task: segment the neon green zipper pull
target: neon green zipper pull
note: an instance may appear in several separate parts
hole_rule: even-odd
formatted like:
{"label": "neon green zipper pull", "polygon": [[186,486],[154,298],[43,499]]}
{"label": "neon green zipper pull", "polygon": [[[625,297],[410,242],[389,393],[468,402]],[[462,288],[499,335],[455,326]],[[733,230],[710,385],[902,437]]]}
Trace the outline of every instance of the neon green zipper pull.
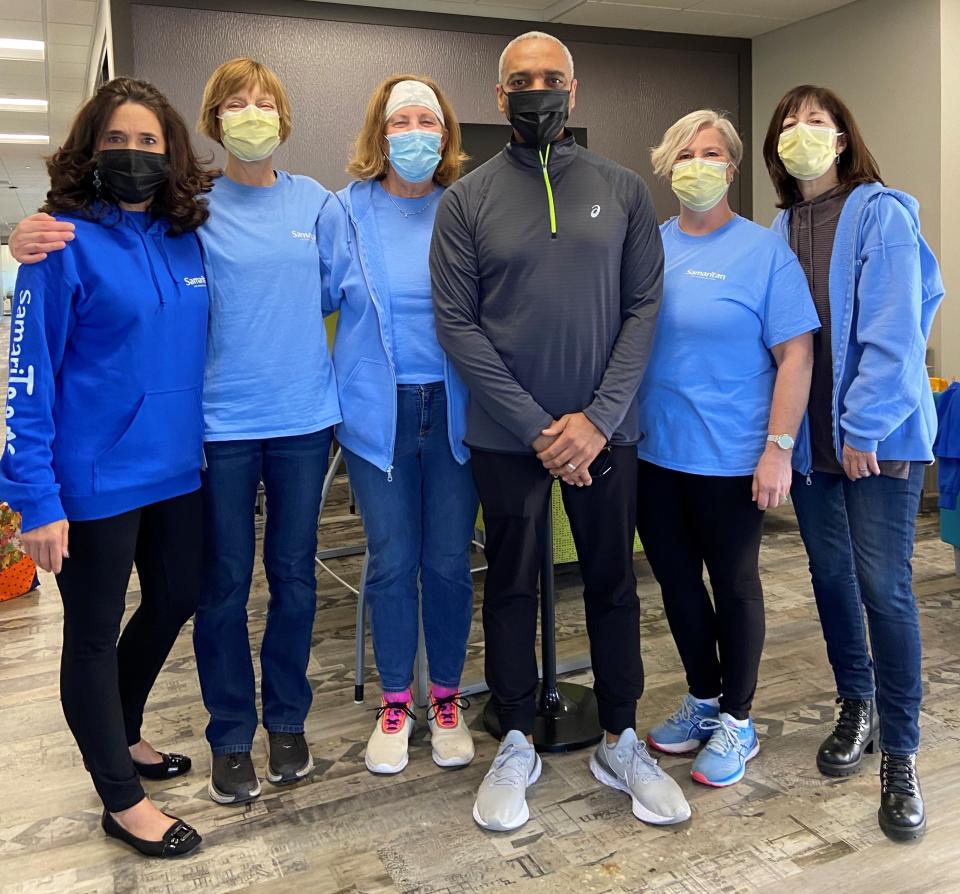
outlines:
{"label": "neon green zipper pull", "polygon": [[550,218],[551,238],[556,239],[557,235],[556,213],[552,187],[547,167],[550,153],[550,144],[546,148],[546,152],[538,151],[539,156],[541,163],[543,176],[546,188],[548,200]]}

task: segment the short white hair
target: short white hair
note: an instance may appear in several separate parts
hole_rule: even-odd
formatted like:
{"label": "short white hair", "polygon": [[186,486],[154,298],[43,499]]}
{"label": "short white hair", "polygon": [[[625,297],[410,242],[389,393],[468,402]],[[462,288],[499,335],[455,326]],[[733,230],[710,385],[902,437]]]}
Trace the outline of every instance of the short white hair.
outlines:
{"label": "short white hair", "polygon": [[739,168],[743,153],[743,144],[732,123],[723,113],[708,109],[701,109],[685,115],[667,129],[660,144],[651,150],[652,167],[656,175],[668,179],[678,154],[691,143],[703,127],[715,127],[724,139],[730,160],[735,168]]}
{"label": "short white hair", "polygon": [[539,31],[529,31],[518,36],[510,41],[504,49],[499,59],[498,72],[499,84],[503,84],[505,71],[504,70],[506,59],[509,52],[515,45],[526,40],[539,39],[550,41],[561,47],[565,55],[570,72],[571,80],[574,76],[574,64],[572,54],[566,45],[553,35]]}

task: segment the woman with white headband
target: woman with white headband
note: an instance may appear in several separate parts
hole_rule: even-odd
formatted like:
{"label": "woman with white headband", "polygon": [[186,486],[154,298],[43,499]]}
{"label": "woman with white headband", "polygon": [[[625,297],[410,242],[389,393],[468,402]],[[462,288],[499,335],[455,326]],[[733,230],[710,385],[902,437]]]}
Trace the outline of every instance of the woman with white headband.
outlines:
{"label": "woman with white headband", "polygon": [[428,717],[434,762],[443,767],[466,766],[475,755],[472,738],[461,713],[468,704],[458,695],[474,601],[468,556],[478,503],[465,445],[466,391],[442,352],[435,334],[428,257],[436,208],[444,188],[459,177],[463,161],[459,126],[453,111],[435,83],[428,78],[402,75],[388,78],[374,90],[348,171],[359,178],[338,194],[348,213],[352,260],[366,287],[343,292],[334,351],[343,421],[336,429],[364,521],[369,553],[366,588],[374,650],[383,692],[376,725],[367,745],[365,763],[373,773],[398,774],[408,762],[408,741],[414,727],[411,682],[418,641],[420,596],[431,683]]}

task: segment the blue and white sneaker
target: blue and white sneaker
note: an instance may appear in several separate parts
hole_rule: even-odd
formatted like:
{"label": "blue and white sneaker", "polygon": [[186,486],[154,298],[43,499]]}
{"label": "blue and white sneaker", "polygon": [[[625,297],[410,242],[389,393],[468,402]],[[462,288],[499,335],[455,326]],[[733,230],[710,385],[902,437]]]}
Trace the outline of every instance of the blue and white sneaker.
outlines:
{"label": "blue and white sneaker", "polygon": [[699,701],[688,693],[676,712],[649,732],[647,736],[647,743],[656,750],[671,754],[681,754],[694,751],[711,738],[712,729],[705,729],[701,724],[706,720],[716,720],[719,716],[719,708]]}
{"label": "blue and white sneaker", "polygon": [[733,716],[722,712],[717,720],[705,720],[702,727],[712,732],[709,742],[696,758],[691,769],[691,776],[696,781],[712,787],[725,787],[740,781],[744,775],[746,765],[759,751],[759,744],[752,718],[745,727],[737,726]]}

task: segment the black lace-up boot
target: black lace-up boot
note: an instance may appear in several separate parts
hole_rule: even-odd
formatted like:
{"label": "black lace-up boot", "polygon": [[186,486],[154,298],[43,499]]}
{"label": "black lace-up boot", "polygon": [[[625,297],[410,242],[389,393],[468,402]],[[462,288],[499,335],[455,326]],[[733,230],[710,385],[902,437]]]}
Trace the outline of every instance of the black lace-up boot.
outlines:
{"label": "black lace-up boot", "polygon": [[878,813],[879,825],[888,838],[895,841],[912,841],[918,839],[924,834],[926,827],[925,809],[916,764],[917,754],[902,756],[894,755],[883,752],[881,762],[881,804]]}
{"label": "black lace-up boot", "polygon": [[834,730],[821,745],[817,754],[817,766],[822,774],[835,777],[849,776],[858,772],[864,754],[871,754],[875,751],[878,734],[878,724],[874,700],[838,698],[836,703],[840,705],[840,713]]}

